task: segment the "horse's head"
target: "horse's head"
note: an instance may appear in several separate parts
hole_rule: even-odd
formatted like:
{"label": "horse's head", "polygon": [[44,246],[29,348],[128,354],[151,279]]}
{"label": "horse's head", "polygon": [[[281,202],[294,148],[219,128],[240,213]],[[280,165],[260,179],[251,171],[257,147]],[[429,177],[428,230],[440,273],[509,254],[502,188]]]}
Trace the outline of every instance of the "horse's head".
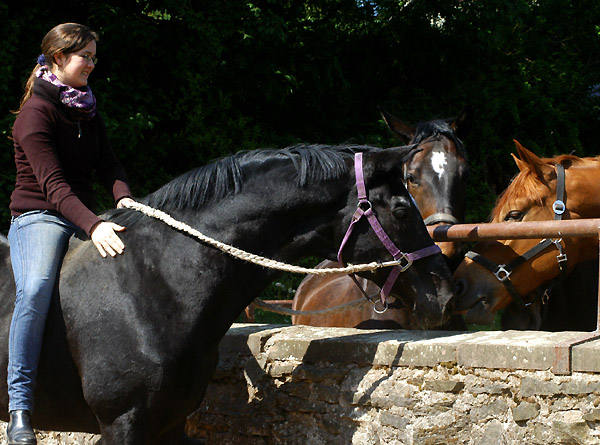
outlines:
{"label": "horse's head", "polygon": [[[466,312],[465,319],[466,323],[488,324],[492,322],[496,311],[504,308],[512,301],[523,308],[534,302],[536,291],[543,290],[545,285],[590,255],[596,256],[597,241],[590,247],[589,239],[578,238],[557,240],[519,239],[477,243],[473,252],[469,252],[454,274],[458,289],[457,310]],[[592,180],[592,169],[578,168],[584,161],[574,156],[565,155],[549,159],[541,159],[515,141],[519,157],[512,155],[520,171],[499,198],[492,212],[491,222],[536,221],[555,219],[555,214],[564,219],[593,217],[593,210],[586,200],[583,184],[586,179]]]}
{"label": "horse's head", "polygon": [[[434,120],[420,123],[414,126],[405,123],[381,108],[381,114],[391,130],[407,143],[418,144],[419,149],[403,167],[402,176],[404,183],[417,205],[426,225],[450,225],[464,222],[466,202],[466,185],[469,169],[465,150],[461,138],[465,136],[470,127],[471,113],[469,109],[464,111],[454,120]],[[460,242],[438,242],[444,255],[452,260],[457,258],[460,252]]]}
{"label": "horse's head", "polygon": [[[433,243],[429,235],[418,210],[402,182],[402,164],[413,155],[415,148],[412,146],[365,152],[363,169],[368,201],[380,225],[396,247],[403,253],[411,253],[433,247]],[[414,261],[398,277],[392,290],[391,295],[402,300],[408,307],[412,308],[423,328],[436,326],[446,321],[452,311],[451,300],[453,296],[450,271],[441,254],[437,253]],[[369,262],[375,259],[374,255],[378,255],[377,260],[389,259],[390,254],[383,250],[384,254],[382,259],[382,241],[368,221],[361,219],[357,224],[344,249],[344,260],[350,263]],[[382,287],[386,281],[391,268],[383,268],[371,273],[367,272],[363,275]],[[357,197],[356,193],[352,193],[345,211],[345,226],[350,225],[350,216],[348,208],[356,207]]]}

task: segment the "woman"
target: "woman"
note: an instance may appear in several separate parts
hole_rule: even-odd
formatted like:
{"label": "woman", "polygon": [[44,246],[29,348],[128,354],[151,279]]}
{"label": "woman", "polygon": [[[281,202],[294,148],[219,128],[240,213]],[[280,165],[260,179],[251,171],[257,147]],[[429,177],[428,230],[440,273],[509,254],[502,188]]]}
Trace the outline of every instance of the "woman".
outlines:
{"label": "woman", "polygon": [[17,291],[9,338],[8,386],[10,418],[6,433],[10,444],[36,444],[36,439],[29,419],[33,408],[33,393],[46,318],[56,280],[71,236],[77,232],[85,232],[104,258],[123,253],[124,245],[116,233],[125,229],[119,225],[101,220],[91,209],[93,205],[93,177],[97,177],[112,193],[118,208],[131,197],[126,174],[112,151],[103,122],[96,109],[96,100],[88,85],[88,77],[95,67],[97,34],[84,25],[67,23],[56,26],[44,37],[38,62],[28,81],[13,128],[13,134],[17,172],[16,185],[11,197],[10,209],[12,217],[9,235],[11,258]]}

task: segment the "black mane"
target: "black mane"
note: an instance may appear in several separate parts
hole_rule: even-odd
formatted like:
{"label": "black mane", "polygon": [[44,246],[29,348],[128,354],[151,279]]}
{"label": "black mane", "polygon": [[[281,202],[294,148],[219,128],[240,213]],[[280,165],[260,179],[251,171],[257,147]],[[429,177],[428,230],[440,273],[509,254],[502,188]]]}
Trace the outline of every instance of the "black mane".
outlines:
{"label": "black mane", "polygon": [[425,122],[421,122],[416,125],[416,131],[411,143],[418,144],[422,143],[425,140],[432,137],[446,137],[452,141],[455,145],[460,154],[466,157],[466,151],[463,143],[458,137],[447,121],[440,119],[436,119]]}
{"label": "black mane", "polygon": [[[221,199],[227,196],[240,192],[243,186],[243,172],[246,167],[256,163],[276,159],[291,161],[297,170],[297,185],[301,187],[309,181],[322,181],[339,177],[347,171],[346,159],[352,157],[357,152],[376,151],[382,148],[360,145],[338,145],[334,146],[318,145],[296,145],[281,149],[262,149],[239,152],[231,156],[223,158],[185,173],[139,201],[152,207],[167,211],[188,208],[197,209],[207,202]],[[123,224],[133,224],[142,214],[138,212],[113,211],[109,212],[111,220]]]}

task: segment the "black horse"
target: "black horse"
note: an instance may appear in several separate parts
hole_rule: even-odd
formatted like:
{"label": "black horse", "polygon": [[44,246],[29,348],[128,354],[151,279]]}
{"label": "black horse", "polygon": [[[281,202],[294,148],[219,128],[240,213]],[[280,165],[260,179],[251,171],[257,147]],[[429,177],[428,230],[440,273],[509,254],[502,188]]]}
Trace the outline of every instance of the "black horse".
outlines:
{"label": "black horse", "polygon": [[[101,433],[103,444],[169,444],[181,441],[186,417],[199,406],[217,362],[217,344],[244,308],[273,280],[278,272],[234,258],[135,210],[114,210],[104,216],[127,227],[122,236],[127,250],[115,259],[102,259],[90,242],[73,241],[65,260],[48,319],[38,378],[33,424],[38,429]],[[141,201],[165,211],[211,237],[244,250],[289,263],[309,255],[333,258],[356,209],[357,198],[352,152],[363,151],[365,180],[370,202],[382,226],[401,250],[409,253],[433,244],[420,216],[401,181],[402,161],[412,154],[413,147],[394,148],[305,146],[276,150],[262,150],[240,153],[186,173]],[[452,311],[451,274],[441,254],[420,259],[401,274],[391,293],[414,307],[425,327],[445,323]],[[10,277],[7,242],[0,242],[0,257],[6,269],[2,277],[0,321],[0,412],[7,412],[6,372],[7,356],[6,346],[15,290]],[[344,249],[344,260],[355,264],[391,258],[367,223],[360,220]],[[390,270],[379,269],[368,276],[382,286]]]}

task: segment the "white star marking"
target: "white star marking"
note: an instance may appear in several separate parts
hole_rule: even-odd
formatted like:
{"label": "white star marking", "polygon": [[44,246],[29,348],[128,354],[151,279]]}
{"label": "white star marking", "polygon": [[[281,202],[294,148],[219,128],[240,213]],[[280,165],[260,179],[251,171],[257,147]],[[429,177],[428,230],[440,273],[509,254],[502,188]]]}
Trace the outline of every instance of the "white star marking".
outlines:
{"label": "white star marking", "polygon": [[438,177],[440,180],[445,171],[444,168],[447,163],[446,156],[444,152],[434,152],[431,158],[431,162],[433,170],[438,174]]}

